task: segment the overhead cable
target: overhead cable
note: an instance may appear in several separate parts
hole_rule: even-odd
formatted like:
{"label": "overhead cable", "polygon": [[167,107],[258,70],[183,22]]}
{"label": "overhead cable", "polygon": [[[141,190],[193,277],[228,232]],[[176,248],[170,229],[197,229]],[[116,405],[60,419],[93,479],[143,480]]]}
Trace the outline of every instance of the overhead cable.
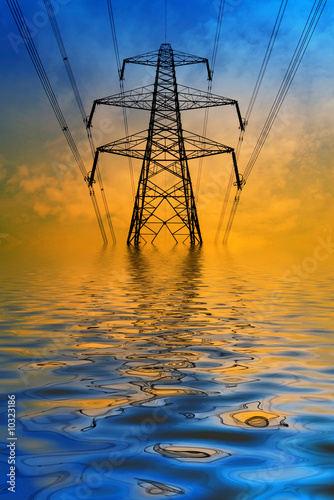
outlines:
{"label": "overhead cable", "polygon": [[[306,51],[327,2],[327,0],[315,0],[300,37],[281,84],[273,104],[261,132],[245,170],[244,175],[245,182],[247,180],[263,147],[266,140],[278,114]],[[224,236],[223,243],[227,243],[228,238],[234,219],[241,192],[236,194]]]}
{"label": "overhead cable", "polygon": [[[44,0],[45,7],[57,42],[70,82],[80,112],[84,123],[86,124],[87,120],[87,116],[76,82],[68,56],[65,47],[51,2],[50,0]],[[99,166],[96,166],[96,172],[99,186],[111,235],[115,244],[116,240],[106,197],[104,189],[103,182]],[[95,155],[95,148],[91,130],[88,126],[86,129],[93,159]]]}
{"label": "overhead cable", "polygon": [[267,138],[269,133],[278,114],[288,91],[290,87],[301,62],[312,37],[324,8],[327,0],[319,0],[314,2],[313,6],[298,42],[275,99],[264,125],[255,147],[249,160],[244,173],[245,180],[247,180]]}
{"label": "overhead cable", "polygon": [[[124,83],[121,77],[121,73],[122,69],[119,53],[117,37],[112,6],[111,0],[107,0],[108,11],[111,30],[114,48],[116,60],[117,69],[119,78],[120,91],[123,96],[124,93]],[[132,191],[133,197],[135,197],[135,188],[133,168],[132,162],[132,158],[128,157],[129,168]],[[127,112],[125,107],[123,106],[122,110],[123,112],[123,118],[125,133],[127,138],[129,135],[129,129],[128,125]]]}
{"label": "overhead cable", "polygon": [[[217,23],[213,48],[211,60],[211,64],[210,68],[211,72],[211,77],[208,82],[207,96],[210,96],[212,91],[212,79],[215,67],[220,37],[222,23],[224,11],[225,4],[225,0],[221,0],[219,8]],[[204,158],[202,156],[199,161],[198,174],[197,178],[196,191],[196,199],[198,199],[201,179],[203,163]],[[202,137],[206,137],[207,128],[209,112],[209,108],[205,109]]]}
{"label": "overhead cable", "polygon": [[[43,65],[20,7],[17,0],[7,0],[8,5],[26,48],[39,78],[53,110],[59,124],[81,173],[84,178],[87,178],[87,171],[65,119],[51,85]],[[102,236],[104,243],[107,243],[107,240],[100,213],[93,189],[89,188],[90,194]]]}
{"label": "overhead cable", "polygon": [[[240,153],[244,138],[246,127],[248,125],[250,117],[260,89],[264,75],[265,74],[276,39],[287,6],[288,0],[282,0],[276,18],[275,22],[259,72],[254,88],[246,113],[244,120],[245,127],[240,131],[238,142],[236,149],[236,158],[239,159]],[[227,188],[218,224],[215,238],[215,242],[218,242],[219,235],[223,224],[231,191],[233,184],[233,172],[232,170]]]}

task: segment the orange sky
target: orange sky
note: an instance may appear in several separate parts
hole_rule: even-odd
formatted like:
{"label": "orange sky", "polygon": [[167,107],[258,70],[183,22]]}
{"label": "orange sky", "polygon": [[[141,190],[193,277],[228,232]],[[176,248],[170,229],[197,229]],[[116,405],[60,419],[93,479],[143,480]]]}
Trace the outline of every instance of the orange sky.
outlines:
{"label": "orange sky", "polygon": [[[333,70],[329,63],[332,32],[333,7],[327,6],[326,14],[320,22],[274,126],[243,192],[230,238],[230,245],[261,247],[267,245],[313,245],[319,235],[326,235],[332,231],[333,209],[333,99],[332,92]],[[0,158],[1,222],[0,247],[71,242],[75,239],[87,244],[101,239],[87,190],[69,153],[67,145],[23,47],[16,54],[7,35],[16,31],[7,6],[2,5],[1,11],[5,37],[1,57],[8,67],[3,84],[4,109],[5,115],[2,119],[2,152]],[[244,116],[276,13],[276,7],[268,8],[260,1],[250,19],[255,32],[243,32],[238,23],[247,13],[247,5],[227,9],[225,22],[239,29],[230,31],[226,26],[222,36],[212,92],[238,100]],[[244,170],[276,93],[311,5],[297,2],[286,15],[252,118],[247,128],[239,163],[240,172]],[[119,91],[116,77],[110,83],[109,72],[115,73],[115,62],[103,64],[105,59],[96,30],[91,28],[95,43],[89,50],[86,71],[82,63],[89,37],[80,40],[79,35],[67,30],[68,14],[65,5],[59,13],[58,22],[63,27],[69,53],[77,56],[74,64],[88,113],[92,100]],[[198,203],[198,213],[204,242],[213,243],[232,162],[229,154],[204,159]],[[50,29],[40,28],[34,39],[40,50],[63,110],[69,118],[71,129],[88,170],[92,162],[84,129],[80,122]],[[101,161],[101,169],[118,242],[125,242],[133,206],[128,163],[126,159],[105,154]],[[178,35],[177,24],[183,21],[176,16],[172,44],[173,48],[210,58],[211,49],[205,48],[204,39],[211,40],[215,27],[216,11],[208,11],[205,23],[193,14],[193,22],[182,35]],[[210,110],[207,137],[236,148],[239,132],[235,111],[224,108]],[[121,110],[109,108],[103,111],[100,106],[96,112],[93,130],[97,146],[124,136]],[[134,37],[132,45],[122,29],[123,10],[119,5],[114,13],[118,23],[121,58],[158,48],[161,42],[155,32],[139,46]],[[179,82],[205,90],[207,83],[204,69],[190,67],[179,71]],[[153,82],[152,68],[146,69],[130,67],[125,83],[126,89]],[[131,111],[129,115],[130,134],[148,127],[149,113]],[[184,127],[202,134],[203,114],[183,114]],[[197,182],[198,160],[192,160],[190,166],[194,188]],[[139,177],[140,161],[134,161],[135,183]],[[198,38],[199,25],[203,31],[203,40]],[[268,23],[267,33],[263,28],[264,19]],[[86,14],[84,5],[78,17]],[[91,78],[92,86],[87,83],[87,73]],[[47,60],[47,50],[54,59]],[[291,24],[293,15],[299,22]],[[97,20],[103,25],[103,14]],[[188,40],[193,37],[193,48]]]}

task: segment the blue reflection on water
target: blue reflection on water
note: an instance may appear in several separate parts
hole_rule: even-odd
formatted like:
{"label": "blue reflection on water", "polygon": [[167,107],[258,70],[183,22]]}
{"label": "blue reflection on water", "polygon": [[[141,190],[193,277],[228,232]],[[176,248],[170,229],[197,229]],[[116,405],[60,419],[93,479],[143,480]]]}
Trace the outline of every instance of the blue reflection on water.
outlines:
{"label": "blue reflection on water", "polygon": [[[201,249],[175,249],[167,255],[153,248],[102,253],[85,268],[69,267],[31,266],[26,275],[17,267],[8,269],[2,293],[8,296],[2,308],[3,348],[6,355],[1,374],[6,382],[2,407],[6,416],[7,394],[15,393],[17,404],[16,499],[135,499],[174,497],[191,500],[306,499],[333,498],[331,475],[333,450],[331,381],[332,367],[324,354],[332,341],[323,319],[330,316],[329,304],[321,300],[304,310],[302,289],[291,289],[258,269],[239,269],[228,254],[208,255]],[[270,293],[277,287],[283,287],[282,295],[273,302]],[[1,463],[3,472],[8,472],[7,456],[4,452]],[[10,495],[3,478],[1,494]],[[6,449],[6,431],[4,427],[2,450]],[[322,321],[314,321],[321,309]]]}

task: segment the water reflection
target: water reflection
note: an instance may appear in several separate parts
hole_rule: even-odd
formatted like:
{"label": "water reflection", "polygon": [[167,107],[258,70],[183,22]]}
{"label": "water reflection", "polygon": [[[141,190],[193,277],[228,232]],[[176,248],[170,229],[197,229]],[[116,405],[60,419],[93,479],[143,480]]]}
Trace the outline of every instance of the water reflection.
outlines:
{"label": "water reflection", "polygon": [[151,452],[157,453],[167,458],[171,458],[180,461],[210,462],[218,459],[224,457],[229,456],[229,454],[222,451],[210,448],[200,447],[195,447],[184,445],[180,445],[164,444],[158,443],[151,448]]}
{"label": "water reflection", "polygon": [[[128,375],[134,378],[131,383],[140,388],[143,393],[150,396],[151,403],[156,399],[190,395],[206,396],[206,392],[184,386],[170,385],[171,383],[180,384],[183,379],[190,378],[189,372],[195,369],[197,354],[183,350],[193,346],[196,337],[200,340],[200,332],[189,328],[194,316],[207,311],[206,304],[197,300],[201,284],[201,248],[186,248],[183,254],[174,251],[170,256],[170,263],[166,265],[165,256],[155,249],[148,256],[143,249],[130,247],[128,253],[128,272],[131,277],[130,287],[132,300],[137,306],[136,319],[133,323],[138,329],[138,334],[145,335],[146,342],[144,349],[147,354],[143,354],[141,346],[136,352],[126,356],[127,360],[119,370],[123,376]],[[148,400],[144,398],[142,402],[147,405]],[[144,384],[138,381],[144,379]]]}
{"label": "water reflection", "polygon": [[[14,374],[10,386],[18,399],[20,444],[18,463],[21,483],[28,484],[29,495],[22,489],[17,498],[106,498],[140,500],[149,496],[179,496],[187,500],[218,500],[223,490],[226,500],[270,499],[287,493],[294,497],[325,499],[329,495],[331,477],[328,457],[333,450],[327,436],[332,424],[333,405],[331,377],[333,370],[327,354],[332,340],[329,334],[332,311],[329,298],[310,315],[295,290],[274,305],[273,311],[267,307],[271,289],[280,285],[268,281],[267,274],[238,268],[230,255],[207,256],[205,248],[174,248],[171,252],[145,247],[100,253],[94,261],[75,274],[73,264],[65,269],[48,267],[29,272],[28,280],[14,288],[0,320],[9,331],[3,336],[2,345],[9,358],[2,368],[3,379]],[[297,312],[305,321],[292,324],[291,315]],[[322,329],[312,327],[315,316],[319,318]],[[315,296],[311,288],[305,297]],[[257,319],[261,310],[265,319]]]}
{"label": "water reflection", "polygon": [[151,481],[143,479],[138,479],[138,485],[145,489],[145,492],[150,495],[158,496],[174,496],[186,493],[184,489],[154,481]]}
{"label": "water reflection", "polygon": [[262,410],[260,401],[243,404],[239,411],[236,411],[232,413],[219,414],[223,424],[228,425],[247,426],[255,428],[277,427],[281,426],[288,427],[288,425],[285,421],[285,417],[280,416],[272,412]]}
{"label": "water reflection", "polygon": [[200,247],[184,248],[182,253],[174,249],[168,256],[153,247],[150,252],[145,252],[146,249],[128,247],[128,271],[131,278],[129,289],[134,301],[138,302],[138,307],[150,309],[153,318],[161,322],[162,318],[166,321],[168,316],[184,323],[195,309],[201,310],[201,305],[206,305],[194,301],[199,294],[199,288],[204,286],[201,279],[202,256]]}

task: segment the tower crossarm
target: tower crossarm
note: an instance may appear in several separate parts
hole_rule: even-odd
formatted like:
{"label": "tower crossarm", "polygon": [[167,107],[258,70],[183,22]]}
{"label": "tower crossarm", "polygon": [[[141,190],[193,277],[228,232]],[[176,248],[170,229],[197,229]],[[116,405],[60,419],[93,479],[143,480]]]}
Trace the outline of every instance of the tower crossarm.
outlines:
{"label": "tower crossarm", "polygon": [[145,155],[146,146],[147,142],[147,130],[145,130],[109,143],[96,149],[100,152],[105,152],[125,156],[136,158],[143,159]]}
{"label": "tower crossarm", "polygon": [[212,72],[210,68],[208,59],[196,56],[178,51],[174,51],[174,63],[175,67],[177,66],[181,66],[193,64],[204,63],[206,66],[208,74],[208,80],[212,81]]}
{"label": "tower crossarm", "polygon": [[148,66],[152,66],[156,67],[159,55],[159,50],[156,50],[139,55],[124,59],[120,75],[120,77],[121,81],[124,77],[124,71],[126,63],[139,64]]}
{"label": "tower crossarm", "polygon": [[180,110],[184,110],[197,109],[211,107],[230,105],[237,105],[237,101],[229,98],[213,94],[209,92],[204,91],[181,85],[178,85],[178,90]]}
{"label": "tower crossarm", "polygon": [[[191,159],[220,154],[225,153],[232,153],[234,149],[221,143],[212,140],[188,131],[184,130],[183,138],[186,148],[187,158]],[[97,151],[136,158],[143,159],[145,155],[145,149],[147,141],[147,130],[140,132],[109,143],[96,149]],[[151,153],[152,159],[158,158],[159,163],[166,161],[169,162],[178,155],[178,141],[171,142],[166,147],[163,143],[153,140],[151,147]],[[169,155],[163,160],[162,155],[166,153]]]}
{"label": "tower crossarm", "polygon": [[[153,51],[125,59],[124,58],[122,68],[120,74],[120,79],[123,80],[124,78],[125,65],[128,63],[137,64],[156,67],[159,56],[162,63],[164,63],[163,59],[166,53],[166,58],[168,58],[168,52],[171,48],[170,44],[166,43],[161,45],[160,49],[157,51]],[[211,80],[212,78],[212,72],[210,68],[208,60],[209,59],[173,50],[174,62],[174,67],[179,66],[202,63],[206,64],[208,75],[208,79]]]}
{"label": "tower crossarm", "polygon": [[[106,105],[124,107],[151,111],[154,88],[154,84],[146,86],[98,99],[94,101],[92,110],[94,113],[96,105]],[[238,106],[238,102],[232,99],[182,85],[178,86],[179,103],[180,111],[228,105]],[[172,111],[174,103],[167,99],[161,101],[159,105],[159,111]],[[89,116],[89,122],[93,121]]]}
{"label": "tower crossarm", "polygon": [[146,110],[150,111],[152,106],[152,101],[154,88],[154,84],[134,89],[113,95],[102,98],[95,100],[93,106],[100,105],[104,105],[117,106],[137,109]]}
{"label": "tower crossarm", "polygon": [[221,143],[212,140],[207,138],[185,130],[183,132],[183,138],[186,150],[188,160],[191,159],[220,154],[225,153],[232,153],[234,149]]}

